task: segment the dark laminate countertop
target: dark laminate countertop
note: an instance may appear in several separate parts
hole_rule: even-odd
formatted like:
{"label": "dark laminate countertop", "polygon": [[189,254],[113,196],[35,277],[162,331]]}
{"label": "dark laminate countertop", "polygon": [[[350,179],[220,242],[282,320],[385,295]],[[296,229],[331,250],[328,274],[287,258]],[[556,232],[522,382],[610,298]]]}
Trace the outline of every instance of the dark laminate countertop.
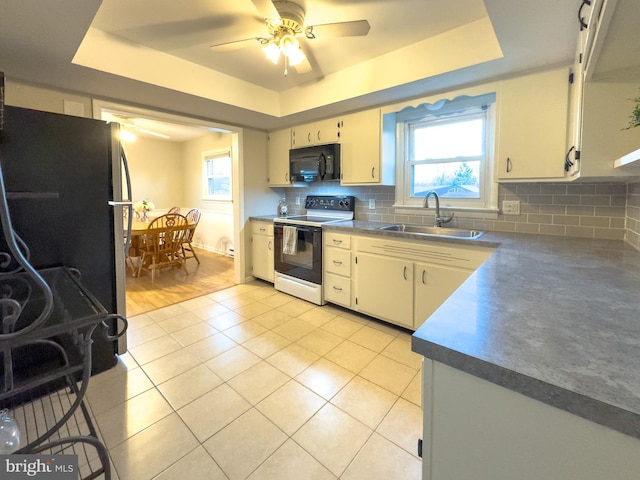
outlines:
{"label": "dark laminate countertop", "polygon": [[[640,438],[640,252],[620,241],[488,232],[477,240],[453,241],[497,247],[492,255],[412,336],[412,349],[417,353],[632,436]],[[378,231],[380,223],[352,221],[324,226],[325,230],[357,234],[373,234],[399,238],[416,238],[405,234]]]}

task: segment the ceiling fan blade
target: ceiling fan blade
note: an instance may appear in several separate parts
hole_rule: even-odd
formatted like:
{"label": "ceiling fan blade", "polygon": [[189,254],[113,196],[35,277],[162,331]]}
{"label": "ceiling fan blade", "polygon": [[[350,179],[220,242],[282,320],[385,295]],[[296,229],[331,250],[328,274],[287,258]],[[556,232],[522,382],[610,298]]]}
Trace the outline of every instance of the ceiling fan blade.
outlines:
{"label": "ceiling fan blade", "polygon": [[256,41],[260,41],[258,37],[252,37],[245,39],[211,45],[210,48],[216,51],[221,52],[231,51],[247,47],[254,45]]}
{"label": "ceiling fan blade", "polygon": [[252,2],[257,9],[260,13],[265,19],[276,20],[280,19],[280,14],[271,0],[252,0]]}
{"label": "ceiling fan blade", "polygon": [[305,58],[299,63],[292,67],[296,70],[297,73],[302,74],[310,72],[312,69],[312,67],[307,55],[305,55]]}
{"label": "ceiling fan blade", "polygon": [[[370,29],[370,25],[367,20],[360,20],[356,21],[351,21],[325,24],[309,26],[304,30],[308,38],[313,38],[316,36],[366,36]],[[311,33],[312,37],[309,37],[309,33]]]}

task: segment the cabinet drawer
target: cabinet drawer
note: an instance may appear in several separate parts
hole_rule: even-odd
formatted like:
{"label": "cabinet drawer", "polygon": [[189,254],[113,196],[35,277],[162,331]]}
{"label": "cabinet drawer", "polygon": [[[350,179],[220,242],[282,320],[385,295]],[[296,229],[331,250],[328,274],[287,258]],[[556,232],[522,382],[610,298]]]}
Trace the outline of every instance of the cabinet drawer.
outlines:
{"label": "cabinet drawer", "polygon": [[328,273],[326,273],[324,279],[324,297],[326,301],[351,308],[351,279]]}
{"label": "cabinet drawer", "polygon": [[252,234],[260,234],[264,235],[273,236],[274,234],[274,228],[273,223],[265,222],[261,222],[251,221],[251,228]]}
{"label": "cabinet drawer", "polygon": [[351,252],[348,250],[337,248],[325,248],[324,265],[325,271],[331,273],[349,277],[351,274]]}
{"label": "cabinet drawer", "polygon": [[324,245],[334,247],[346,249],[351,249],[351,237],[350,235],[332,232],[328,232],[323,234],[324,240]]}

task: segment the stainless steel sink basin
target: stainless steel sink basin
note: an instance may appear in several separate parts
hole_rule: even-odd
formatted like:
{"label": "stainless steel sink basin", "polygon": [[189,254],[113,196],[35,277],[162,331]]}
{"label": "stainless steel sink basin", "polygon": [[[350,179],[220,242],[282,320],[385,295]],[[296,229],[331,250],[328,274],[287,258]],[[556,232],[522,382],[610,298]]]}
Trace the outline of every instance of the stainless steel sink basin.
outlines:
{"label": "stainless steel sink basin", "polygon": [[378,229],[386,231],[392,231],[417,234],[422,235],[439,236],[469,239],[476,239],[485,233],[482,231],[464,229],[429,226],[396,224],[381,227]]}

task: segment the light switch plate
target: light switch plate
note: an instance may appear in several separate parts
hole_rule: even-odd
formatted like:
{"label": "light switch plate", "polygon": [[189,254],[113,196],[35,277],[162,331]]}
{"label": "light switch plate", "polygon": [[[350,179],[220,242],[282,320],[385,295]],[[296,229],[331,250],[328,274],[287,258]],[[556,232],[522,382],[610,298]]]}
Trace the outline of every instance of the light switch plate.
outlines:
{"label": "light switch plate", "polygon": [[516,201],[506,201],[506,200],[502,202],[502,213],[505,215],[520,215],[520,201],[514,200]]}
{"label": "light switch plate", "polygon": [[375,199],[369,199],[369,209],[375,209]]}

